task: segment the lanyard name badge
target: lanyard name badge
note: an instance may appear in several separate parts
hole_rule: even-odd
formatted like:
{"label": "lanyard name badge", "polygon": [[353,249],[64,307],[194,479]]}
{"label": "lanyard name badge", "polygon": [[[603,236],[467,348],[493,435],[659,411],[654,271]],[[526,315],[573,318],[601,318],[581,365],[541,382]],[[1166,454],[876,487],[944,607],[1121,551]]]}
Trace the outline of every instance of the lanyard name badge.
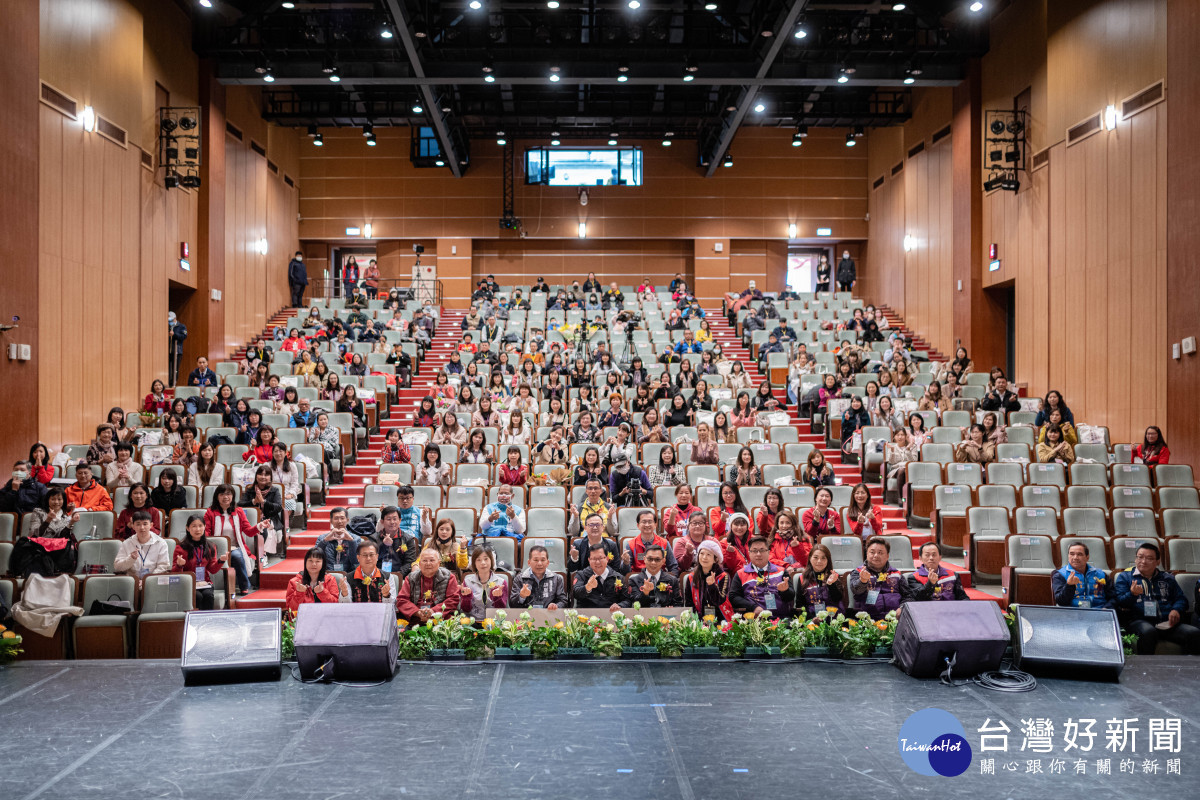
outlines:
{"label": "lanyard name badge", "polygon": [[141,566],[138,570],[139,577],[143,578],[149,574],[149,570],[145,565],[149,552],[148,548],[143,551],[140,546],[137,549],[138,556],[140,560]]}
{"label": "lanyard name badge", "polygon": [[1144,616],[1157,619],[1159,615],[1157,600],[1151,598],[1150,592],[1151,588],[1147,583],[1138,578],[1139,583],[1142,583],[1144,590],[1143,612]]}
{"label": "lanyard name badge", "polygon": [[[867,592],[866,605],[874,605],[877,603],[880,592],[878,588],[873,587]],[[883,577],[882,573],[878,576],[877,580],[882,581]]]}

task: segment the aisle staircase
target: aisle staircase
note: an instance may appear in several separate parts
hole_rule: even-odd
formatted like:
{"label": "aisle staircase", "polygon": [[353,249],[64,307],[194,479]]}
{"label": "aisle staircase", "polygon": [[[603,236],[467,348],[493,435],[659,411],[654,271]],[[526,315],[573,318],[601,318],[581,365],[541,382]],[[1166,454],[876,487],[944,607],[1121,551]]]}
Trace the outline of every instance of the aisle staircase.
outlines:
{"label": "aisle staircase", "polygon": [[[364,485],[371,483],[378,471],[379,459],[387,430],[407,426],[421,398],[432,392],[435,377],[459,340],[464,310],[443,309],[433,342],[409,388],[401,388],[389,416],[379,421],[380,433],[371,436],[367,446],[359,450],[356,464],[345,468],[344,483],[329,487],[325,504],[310,509],[306,530],[292,532],[286,557],[270,565],[262,574],[260,589],[236,600],[239,608],[283,607],[286,587],[290,579],[301,570],[303,555],[329,527],[329,512],[334,506],[355,507],[362,503]],[[708,317],[715,342],[721,343],[726,359],[742,361],[754,384],[761,382],[762,376],[748,351],[719,309],[709,309]],[[809,420],[798,417],[795,407],[788,406],[787,413],[799,432],[799,441],[813,444],[820,448],[831,465],[839,482],[849,484],[859,482],[859,466],[844,463],[839,448],[826,447],[823,435],[811,433]],[[930,530],[912,530],[906,526],[903,508],[883,504],[883,522],[887,535],[907,535],[912,541],[914,560],[919,546],[932,538]],[[943,565],[956,571],[963,586],[973,599],[998,600],[999,589],[989,592],[972,586],[970,573],[961,566],[961,559],[943,558]],[[913,337],[914,349],[929,349],[926,343],[906,329],[901,318],[885,306],[885,314],[892,326]],[[869,485],[874,502],[882,504],[882,485]],[[272,326],[289,315],[285,310],[271,319]],[[775,389],[776,396],[786,402],[786,390],[782,387]],[[892,563],[899,565],[900,561],[894,553]],[[942,358],[935,350],[930,357]]]}

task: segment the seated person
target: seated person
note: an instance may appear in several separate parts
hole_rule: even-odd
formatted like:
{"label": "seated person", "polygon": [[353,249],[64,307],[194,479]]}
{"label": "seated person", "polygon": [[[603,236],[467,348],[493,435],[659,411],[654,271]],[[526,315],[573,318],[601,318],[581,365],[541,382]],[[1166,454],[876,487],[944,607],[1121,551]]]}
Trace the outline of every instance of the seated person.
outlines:
{"label": "seated person", "polygon": [[505,537],[514,538],[519,541],[523,539],[526,528],[526,511],[513,504],[513,488],[503,483],[497,490],[497,501],[485,506],[480,517],[480,534],[485,537]]}
{"label": "seated person", "polygon": [[153,532],[150,513],[143,511],[134,514],[132,524],[134,535],[122,542],[114,561],[114,573],[130,575],[140,580],[151,574],[162,574],[170,571],[171,565],[169,548],[164,540]]}
{"label": "seated person", "polygon": [[105,466],[105,483],[110,494],[115,494],[117,489],[121,487],[128,487],[143,481],[144,469],[142,465],[134,461],[132,457],[134,450],[133,445],[127,442],[119,442],[115,446],[116,459]]}
{"label": "seated person", "polygon": [[297,411],[289,420],[289,427],[294,428],[312,428],[316,426],[317,422],[317,414],[310,409],[311,402],[308,398],[300,397],[297,401]]}
{"label": "seated person", "polygon": [[911,596],[909,600],[918,601],[941,600],[970,600],[954,572],[940,566],[941,554],[940,544],[931,541],[923,544],[920,550],[921,563],[916,572],[907,576],[907,581]]}
{"label": "seated person", "polygon": [[581,518],[586,524],[586,519],[594,513],[601,518],[605,536],[615,536],[617,532],[617,511],[614,505],[606,502],[603,498],[603,484],[599,478],[592,476],[585,482],[585,496],[582,505],[571,505],[567,531],[568,535],[573,537],[580,535]]}
{"label": "seated person", "polygon": [[832,567],[832,556],[827,546],[819,543],[813,545],[808,561],[801,578],[802,595],[797,598],[797,611],[803,612],[810,619],[814,619],[819,612],[832,609],[837,613],[846,613],[845,604],[838,573]]}
{"label": "seated person", "polygon": [[216,548],[208,542],[205,532],[203,517],[197,513],[188,517],[186,525],[186,535],[176,548],[172,568],[172,573],[194,574],[195,580],[196,608],[200,610],[213,610],[215,603],[214,591],[211,579],[212,575],[219,572],[228,558],[228,553],[218,557]]}
{"label": "seated person", "polygon": [[729,573],[723,569],[723,554],[720,546],[716,541],[706,540],[697,547],[694,560],[694,568],[685,573],[681,587],[682,603],[702,619],[710,613],[714,615],[719,612],[724,619],[731,620],[734,610],[728,598],[730,583]]}
{"label": "seated person", "polygon": [[506,575],[495,571],[495,551],[481,547],[475,547],[471,554],[469,571],[465,574],[460,591],[460,609],[476,620],[484,620],[488,608],[507,608],[508,584]]}
{"label": "seated person", "polygon": [[1077,542],[1069,546],[1067,555],[1068,563],[1052,574],[1052,591],[1056,605],[1083,608],[1113,608],[1112,587],[1107,584],[1107,574],[1087,563],[1091,552],[1085,543]]}
{"label": "seated person", "polygon": [[113,511],[112,499],[104,487],[95,478],[91,467],[81,462],[75,469],[76,482],[65,489],[69,511]]}
{"label": "seated person", "polygon": [[665,571],[666,549],[656,544],[652,544],[643,552],[644,569],[628,576],[628,598],[630,603],[637,602],[643,607],[670,607],[682,605],[678,578]]}
{"label": "seated person", "polygon": [[352,572],[357,565],[357,550],[362,539],[348,531],[348,514],[345,508],[337,507],[330,512],[330,531],[318,537],[316,543],[324,551],[327,569],[338,572]]}
{"label": "seated person", "polygon": [[[397,496],[398,505],[397,512],[399,518],[401,530],[408,536],[418,541],[422,541],[432,535],[432,511],[427,507],[419,507],[415,505],[415,493],[412,486],[406,484],[398,487]],[[415,560],[419,553],[415,553],[410,557]],[[388,515],[385,508],[384,519]]]}
{"label": "seated person", "polygon": [[[71,513],[66,510],[66,494],[59,486],[53,486],[48,490],[45,500],[46,509],[36,508],[30,513],[31,519],[28,535],[32,537],[59,538],[66,538],[71,535],[73,526],[79,519],[79,512]],[[83,536],[77,536],[76,538],[88,538],[89,534],[85,532]]]}
{"label": "seated person", "polygon": [[756,614],[767,613],[774,618],[790,616],[795,596],[790,583],[783,569],[769,562],[770,546],[764,537],[752,536],[748,544],[749,562],[735,572],[730,587],[729,599],[736,612],[752,611]]}
{"label": "seated person", "polygon": [[[377,546],[382,569],[385,573],[398,575],[402,579],[407,576],[414,566],[419,553],[419,544],[417,539],[403,528],[399,509],[393,505],[382,508],[381,518],[377,526],[376,533],[371,539]],[[411,487],[409,495],[411,501]]]}
{"label": "seated person", "polygon": [[5,483],[0,490],[0,512],[13,512],[19,514],[29,513],[41,505],[47,491],[46,485],[33,476],[28,462],[21,460],[14,464],[11,480]]}
{"label": "seated person", "polygon": [[621,573],[625,573],[628,568],[620,557],[620,548],[615,539],[610,536],[606,535],[604,520],[598,513],[592,513],[587,516],[584,526],[585,535],[572,541],[568,556],[568,571],[572,573],[578,572],[587,567],[587,554],[591,545],[596,544],[602,545],[608,555],[609,563]]}
{"label": "seated person", "polygon": [[437,549],[427,548],[419,554],[418,569],[411,571],[401,583],[397,603],[397,614],[411,623],[422,623],[428,621],[434,613],[452,613],[458,609],[461,596],[458,580],[450,570],[440,566],[441,557]]}
{"label": "seated person", "polygon": [[900,572],[889,564],[890,544],[882,537],[873,537],[867,542],[865,563],[848,575],[848,587],[855,600],[855,607],[866,612],[875,620],[882,620],[888,612],[898,610],[901,604],[910,600],[909,585]]}
{"label": "seated person", "polygon": [[291,578],[287,587],[285,598],[286,608],[285,617],[294,620],[300,605],[313,602],[326,603],[339,603],[339,576],[326,571],[324,552],[321,548],[313,546],[305,554],[303,571]]}
{"label": "seated person", "polygon": [[576,608],[608,608],[611,612],[630,605],[625,599],[624,582],[622,575],[610,567],[606,550],[602,544],[589,545],[588,554],[588,566],[576,574],[574,580],[574,595]]}
{"label": "seated person", "polygon": [[631,463],[623,453],[618,453],[610,473],[609,482],[609,493],[614,502],[626,507],[638,507],[652,504],[654,494],[645,470]]}
{"label": "seated person", "polygon": [[1020,403],[1017,395],[1009,390],[1007,378],[1000,374],[995,380],[994,388],[986,393],[980,404],[981,411],[999,411],[1012,412],[1020,410]]}
{"label": "seated person", "polygon": [[554,610],[567,605],[567,594],[562,576],[548,569],[549,557],[547,549],[540,545],[535,545],[528,550],[528,564],[514,580],[509,592],[509,605],[514,608],[543,608]]}
{"label": "seated person", "polygon": [[662,548],[667,555],[666,568],[669,573],[678,578],[679,567],[671,551],[670,543],[658,535],[655,513],[649,509],[638,512],[636,520],[639,535],[629,540],[621,559],[635,571],[645,570],[644,554],[649,546],[656,545]]}
{"label": "seated person", "polygon": [[378,546],[369,539],[360,539],[356,553],[358,565],[352,575],[341,584],[341,593],[343,597],[349,596],[351,602],[362,603],[374,603],[387,602],[391,595],[391,587],[388,578],[378,567]]}
{"label": "seated person", "polygon": [[[1138,638],[1135,648],[1137,654],[1153,654],[1160,639],[1176,643],[1189,655],[1200,655],[1200,628],[1182,623],[1182,616],[1187,608],[1187,600],[1174,576],[1157,568],[1162,556],[1157,545],[1148,542],[1140,545],[1135,554],[1134,566],[1117,574],[1114,589],[1116,608],[1124,623],[1126,632],[1136,634]],[[1168,625],[1165,629],[1157,627],[1163,623]]]}

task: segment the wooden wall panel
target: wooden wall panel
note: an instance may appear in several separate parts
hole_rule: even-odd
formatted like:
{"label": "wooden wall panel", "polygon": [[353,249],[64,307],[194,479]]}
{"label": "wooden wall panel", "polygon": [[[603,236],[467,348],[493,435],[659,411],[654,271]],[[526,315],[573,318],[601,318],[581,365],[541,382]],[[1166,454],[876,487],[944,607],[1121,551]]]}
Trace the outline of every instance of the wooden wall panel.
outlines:
{"label": "wooden wall panel", "polygon": [[[802,237],[814,237],[816,227],[830,226],[838,238],[866,238],[866,148],[845,148],[845,131],[815,130],[801,149],[791,148],[789,133],[778,129],[745,128],[733,144],[734,166],[707,180],[695,165],[692,142],[664,149],[658,141],[630,142],[644,148],[644,185],[640,187],[591,187],[589,204],[581,207],[576,188],[524,186],[518,165],[515,206],[531,241],[537,239],[575,239],[579,221],[587,222],[589,239],[689,239],[698,236],[786,239],[788,222],[797,222]],[[345,227],[371,221],[378,239],[462,237],[519,241],[517,234],[498,231],[502,191],[502,149],[490,142],[474,142],[471,167],[464,178],[455,181],[443,170],[413,168],[408,158],[408,130],[385,128],[377,130],[378,147],[366,149],[357,129],[324,129],[324,147],[315,149],[307,139],[300,143],[302,236],[306,241],[343,239]],[[527,149],[545,142],[517,142],[519,160]],[[600,142],[580,142],[577,146],[604,145]]]}

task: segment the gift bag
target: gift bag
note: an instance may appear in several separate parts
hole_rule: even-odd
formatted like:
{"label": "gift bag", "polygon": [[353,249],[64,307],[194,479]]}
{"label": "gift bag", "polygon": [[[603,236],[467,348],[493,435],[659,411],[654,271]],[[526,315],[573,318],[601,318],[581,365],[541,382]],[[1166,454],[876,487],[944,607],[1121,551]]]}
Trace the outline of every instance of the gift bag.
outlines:
{"label": "gift bag", "polygon": [[168,445],[144,446],[141,451],[142,459],[143,466],[153,466],[169,462],[173,452],[173,448]]}
{"label": "gift bag", "polygon": [[155,446],[160,444],[162,439],[162,431],[158,429],[141,428],[137,434],[137,439],[139,446],[143,447],[150,446]]}
{"label": "gift bag", "polygon": [[257,468],[257,462],[249,461],[241,465],[234,465],[230,467],[231,479],[231,483],[244,487],[249,485],[254,481]]}
{"label": "gift bag", "polygon": [[402,440],[405,444],[412,445],[424,445],[428,443],[430,438],[430,433],[426,430],[409,430],[402,434]]}

